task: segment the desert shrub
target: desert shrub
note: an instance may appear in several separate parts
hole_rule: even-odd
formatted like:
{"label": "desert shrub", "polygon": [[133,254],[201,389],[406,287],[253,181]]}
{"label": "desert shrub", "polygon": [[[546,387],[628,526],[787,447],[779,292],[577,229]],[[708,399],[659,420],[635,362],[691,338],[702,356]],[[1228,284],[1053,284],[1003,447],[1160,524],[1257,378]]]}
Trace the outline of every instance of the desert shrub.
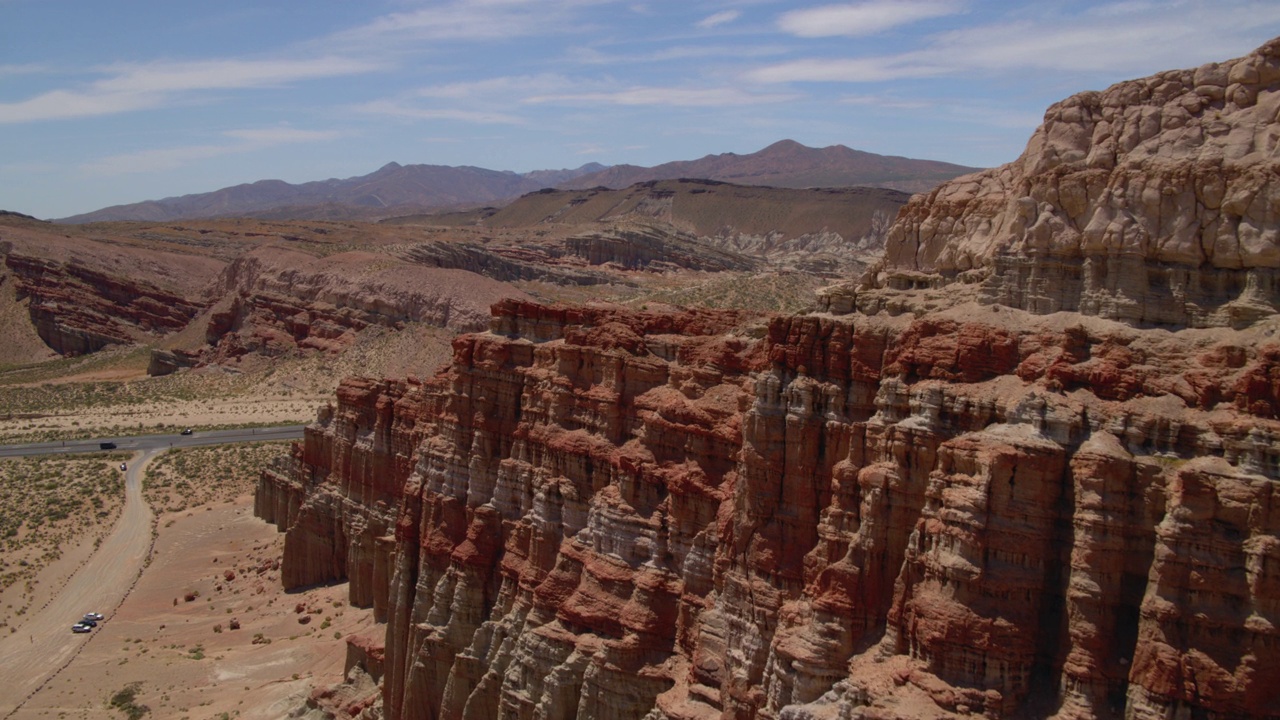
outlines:
{"label": "desert shrub", "polygon": [[127,685],[112,696],[109,702],[109,706],[120,711],[130,720],[138,720],[151,711],[148,706],[138,704],[136,698],[142,683],[135,682]]}

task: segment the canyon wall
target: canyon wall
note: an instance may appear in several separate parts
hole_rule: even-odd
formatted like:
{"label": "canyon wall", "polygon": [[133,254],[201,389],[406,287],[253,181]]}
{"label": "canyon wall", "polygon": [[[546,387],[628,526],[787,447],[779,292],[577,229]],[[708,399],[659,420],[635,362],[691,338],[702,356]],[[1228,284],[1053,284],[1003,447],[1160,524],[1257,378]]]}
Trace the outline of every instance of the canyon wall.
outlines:
{"label": "canyon wall", "polygon": [[774,317],[692,310],[665,314],[500,302],[488,331],[457,338],[452,365],[429,380],[347,380],[287,462],[263,472],[256,512],[287,531],[283,578],[289,587],[348,579],[353,603],[373,607],[386,633],[350,641],[381,675],[381,703],[362,713],[387,718],[904,718],[982,715],[987,717],[1274,718],[1280,699],[1280,435],[1280,348],[1264,328],[1168,333],[1082,316],[1037,317],[1018,310],[971,306],[917,320],[886,317]]}
{"label": "canyon wall", "polygon": [[80,355],[94,352],[112,344],[128,344],[169,334],[185,326],[208,305],[197,293],[161,287],[135,274],[108,271],[98,263],[38,256],[10,246],[1,248],[5,267],[12,278],[17,299],[26,301],[30,320],[40,338],[53,350],[63,355]]}
{"label": "canyon wall", "polygon": [[218,280],[213,294],[221,299],[211,309],[205,331],[206,348],[176,354],[159,352],[152,365],[158,374],[172,366],[223,361],[250,353],[274,357],[297,350],[340,351],[351,346],[360,330],[373,325],[399,330],[411,323],[422,323],[463,332],[485,327],[489,305],[504,297],[525,298],[525,294],[511,286],[465,270],[420,266],[384,254],[352,251],[322,256],[271,248],[249,252],[229,263]]}
{"label": "canyon wall", "polygon": [[[1280,42],[1278,38],[1244,58],[1120,83],[1104,91],[1080,93],[1050,107],[1022,156],[1013,163],[957,179],[910,200],[889,234],[884,261],[863,283],[863,289],[904,290],[969,284],[975,286],[983,302],[1021,308],[1040,314],[1069,311],[1151,325],[1242,327],[1277,311],[1280,276],[1280,163],[1275,152],[1280,145]],[[871,294],[835,305],[867,311],[882,307],[884,301]]]}

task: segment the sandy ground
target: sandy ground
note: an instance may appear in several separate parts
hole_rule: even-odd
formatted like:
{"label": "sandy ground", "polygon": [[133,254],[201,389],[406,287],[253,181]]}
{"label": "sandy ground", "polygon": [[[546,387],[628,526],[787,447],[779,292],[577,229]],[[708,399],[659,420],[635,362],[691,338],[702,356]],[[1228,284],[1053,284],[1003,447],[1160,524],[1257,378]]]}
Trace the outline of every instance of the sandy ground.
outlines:
{"label": "sandy ground", "polygon": [[7,713],[40,688],[50,675],[72,662],[81,650],[80,637],[70,633],[70,625],[92,608],[114,608],[123,601],[139,576],[151,549],[151,511],[141,498],[141,478],[146,464],[154,453],[139,453],[126,477],[126,500],[116,525],[97,551],[69,578],[54,597],[0,641],[0,673],[6,680],[0,688],[0,712]]}
{"label": "sandy ground", "polygon": [[[278,565],[284,538],[273,527],[252,516],[252,498],[246,494],[229,503],[209,505],[158,518],[153,552],[137,583],[115,610],[91,601],[105,596],[97,589],[87,597],[64,591],[52,605],[57,624],[35,638],[36,619],[0,643],[0,675],[11,681],[0,686],[0,718],[116,718],[124,715],[108,706],[111,696],[137,682],[136,704],[149,707],[148,718],[281,718],[302,705],[314,687],[340,682],[345,658],[345,635],[366,632],[373,626],[371,612],[346,605],[347,584],[286,593],[280,587]],[[90,635],[72,635],[68,626],[87,610],[101,611],[109,617]],[[65,663],[65,667],[32,694],[17,686],[24,677],[40,676]],[[125,563],[111,562],[118,575],[128,574]],[[28,698],[16,712],[9,711],[22,697]],[[7,655],[5,648],[16,642],[18,650]],[[75,585],[82,574],[78,573],[66,587]],[[26,664],[13,665],[19,654]],[[232,631],[233,618],[241,627]]]}
{"label": "sandy ground", "polygon": [[207,428],[242,425],[271,425],[309,422],[315,418],[317,409],[330,397],[316,396],[296,399],[244,398],[198,400],[182,402],[162,402],[111,406],[32,418],[0,419],[0,437],[13,438],[13,442],[22,442],[21,438],[43,439],[44,435],[63,437],[69,434],[85,437],[145,433],[164,428],[186,427]]}

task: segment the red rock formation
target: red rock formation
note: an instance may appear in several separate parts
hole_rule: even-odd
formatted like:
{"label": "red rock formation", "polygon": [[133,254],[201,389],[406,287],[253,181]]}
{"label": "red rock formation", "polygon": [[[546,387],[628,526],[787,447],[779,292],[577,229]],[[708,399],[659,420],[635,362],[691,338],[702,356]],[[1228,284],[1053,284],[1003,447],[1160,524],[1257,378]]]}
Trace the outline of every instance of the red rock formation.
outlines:
{"label": "red rock formation", "polygon": [[[483,328],[487,320],[486,307],[503,297],[524,298],[524,294],[506,285],[466,271],[419,267],[375,253],[351,252],[318,258],[307,254],[271,249],[248,253],[229,264],[218,282],[223,299],[211,311],[205,335],[210,348],[200,353],[198,362],[217,362],[251,353],[273,357],[300,350],[335,352],[351,347],[359,331],[372,325],[402,330],[408,323],[420,322],[461,331]],[[180,358],[175,362],[164,356],[157,359],[157,367],[186,363]]]}
{"label": "red rock formation", "polygon": [[15,250],[5,253],[4,264],[15,280],[18,299],[29,299],[29,314],[38,334],[50,348],[63,355],[79,355],[93,352],[111,344],[130,344],[146,336],[160,336],[179,330],[204,309],[196,291],[187,296],[160,288],[140,278],[106,272],[74,260],[62,261],[26,255]]}
{"label": "red rock formation", "polygon": [[[1050,107],[1021,157],[1006,165],[962,177],[911,199],[888,234],[884,259],[859,292],[832,289],[823,300],[831,311],[902,309],[921,306],[896,296],[898,291],[948,287],[953,298],[975,292],[985,301],[1041,314],[1069,311],[1138,323],[1172,326],[1245,326],[1276,312],[1280,262],[1276,233],[1279,165],[1275,155],[1276,110],[1280,105],[1280,39],[1273,40],[1246,57],[1119,83],[1103,91],[1080,93]],[[947,293],[932,298],[945,305]]]}
{"label": "red rock formation", "polygon": [[695,310],[667,314],[509,302],[496,304],[490,332],[458,337],[451,366],[426,382],[347,380],[288,463],[263,473],[257,512],[287,530],[283,578],[291,586],[348,578],[353,603],[373,607],[386,626],[381,709],[386,718],[591,717],[705,718],[917,717],[978,713],[991,717],[1268,717],[1275,713],[1280,630],[1280,426],[1251,394],[1273,359],[1250,330],[1197,338],[1094,320],[1072,325],[1009,311],[985,321],[931,317],[908,323],[876,318],[773,318]]}

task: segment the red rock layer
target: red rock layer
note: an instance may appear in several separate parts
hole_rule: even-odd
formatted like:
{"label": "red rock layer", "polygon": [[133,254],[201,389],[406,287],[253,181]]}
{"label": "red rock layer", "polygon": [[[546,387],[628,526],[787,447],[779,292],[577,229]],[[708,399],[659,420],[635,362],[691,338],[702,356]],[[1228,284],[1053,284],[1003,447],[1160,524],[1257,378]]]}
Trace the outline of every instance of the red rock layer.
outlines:
{"label": "red rock layer", "polygon": [[96,351],[110,344],[130,344],[145,335],[162,335],[179,330],[204,308],[200,301],[169,292],[138,279],[103,272],[74,261],[63,262],[8,252],[3,260],[15,280],[18,299],[29,298],[29,314],[38,334],[50,348],[63,355],[80,355]]}
{"label": "red rock layer", "polygon": [[[959,178],[911,199],[888,234],[884,261],[870,279],[869,286],[899,290],[952,285],[980,287],[982,300],[1041,314],[1068,311],[1144,324],[1244,327],[1277,311],[1280,263],[1276,232],[1280,194],[1276,150],[1280,129],[1280,38],[1241,58],[1119,83],[1101,92],[1082,92],[1050,107],[1021,157],[1012,163]],[[855,297],[834,293],[826,302],[834,311],[892,306],[881,293],[871,292]]]}
{"label": "red rock layer", "polygon": [[273,249],[252,252],[230,263],[219,280],[224,297],[210,315],[205,335],[209,347],[194,357],[160,358],[156,369],[162,372],[166,364],[174,366],[221,361],[251,353],[275,357],[296,350],[342,351],[354,343],[358,332],[372,325],[402,330],[409,323],[421,322],[464,332],[483,328],[487,321],[486,307],[500,298],[525,295],[509,286],[463,270],[418,267],[378,254],[353,252],[320,257]]}
{"label": "red rock layer", "polygon": [[1026,318],[1021,326],[927,319],[899,327],[870,318],[762,318],[706,311],[659,314],[506,302],[497,305],[490,332],[458,337],[451,366],[426,382],[347,380],[288,463],[263,473],[257,512],[287,530],[283,577],[289,586],[349,578],[353,602],[373,606],[386,625],[384,655],[362,646],[358,655],[379,657],[386,718],[714,718],[936,717],[977,713],[992,717],[1273,717],[1280,700],[1280,426],[1251,394],[1275,351],[1220,339],[1207,346],[1161,331],[1140,331],[1096,323],[1064,330]]}

